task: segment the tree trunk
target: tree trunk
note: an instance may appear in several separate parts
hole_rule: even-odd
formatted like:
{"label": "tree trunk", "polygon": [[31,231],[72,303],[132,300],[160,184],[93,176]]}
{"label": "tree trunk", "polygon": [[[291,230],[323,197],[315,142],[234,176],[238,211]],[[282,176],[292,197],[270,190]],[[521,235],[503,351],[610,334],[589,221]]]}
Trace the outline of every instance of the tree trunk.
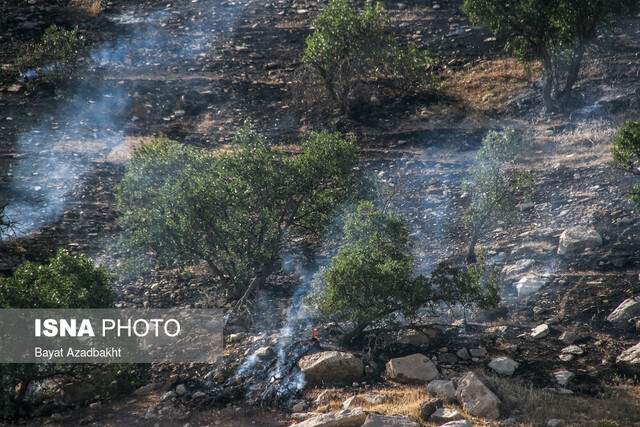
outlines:
{"label": "tree trunk", "polygon": [[558,109],[552,97],[553,79],[553,69],[551,57],[545,56],[543,60],[543,99],[547,112],[554,112]]}
{"label": "tree trunk", "polygon": [[354,329],[341,337],[341,342],[344,345],[348,345],[355,337],[359,336],[368,325],[368,323],[364,323],[366,324],[361,324],[359,325]]}
{"label": "tree trunk", "polygon": [[587,46],[581,42],[575,48],[572,60],[568,70],[567,71],[567,76],[565,86],[561,93],[558,96],[558,104],[561,108],[565,108],[569,101],[572,93],[572,89],[578,78],[582,60]]}
{"label": "tree trunk", "polygon": [[237,302],[232,309],[230,313],[235,314],[242,305],[244,305],[254,292],[257,292],[262,285],[264,284],[271,273],[273,269],[273,263],[269,264],[270,265],[265,264],[258,272],[251,282],[249,286],[241,298]]}

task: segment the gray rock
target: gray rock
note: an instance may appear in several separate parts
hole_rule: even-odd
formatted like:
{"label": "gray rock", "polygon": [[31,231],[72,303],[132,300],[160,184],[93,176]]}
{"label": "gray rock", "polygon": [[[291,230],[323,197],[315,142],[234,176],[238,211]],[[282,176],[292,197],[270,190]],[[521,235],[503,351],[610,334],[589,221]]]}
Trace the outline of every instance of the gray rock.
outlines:
{"label": "gray rock", "polygon": [[602,246],[603,242],[601,236],[594,228],[585,226],[575,226],[567,229],[561,234],[557,253],[560,255],[564,255],[570,253],[582,252],[586,249],[591,248],[596,248]]}
{"label": "gray rock", "polygon": [[575,345],[571,345],[566,347],[561,350],[561,353],[565,354],[580,355],[584,354],[584,348],[580,346]]}
{"label": "gray rock", "polygon": [[499,335],[503,335],[507,332],[508,328],[507,326],[503,325],[501,326],[495,326],[487,328],[485,332],[490,334]]}
{"label": "gray rock", "polygon": [[530,295],[536,292],[543,287],[546,283],[546,279],[536,276],[525,276],[516,283],[515,287],[518,293],[518,297],[522,297]]}
{"label": "gray rock", "polygon": [[319,405],[325,404],[329,402],[333,397],[333,393],[329,390],[325,390],[315,399],[315,403]]}
{"label": "gray rock", "polygon": [[453,364],[457,362],[457,358],[454,354],[448,353],[442,353],[438,355],[438,360],[443,363],[448,364]]}
{"label": "gray rock", "polygon": [[547,427],[556,427],[560,426],[560,420],[556,419],[549,419],[547,423]]}
{"label": "gray rock", "polygon": [[441,407],[443,403],[442,399],[438,398],[433,398],[425,400],[421,403],[420,408],[420,415],[421,419],[425,420],[429,420],[431,416],[437,409],[437,408]]}
{"label": "gray rock", "polygon": [[485,349],[479,348],[477,349],[469,349],[469,352],[472,357],[477,358],[482,358],[486,356],[487,355],[487,351]]}
{"label": "gray rock", "polygon": [[415,354],[409,356],[393,359],[388,362],[386,366],[386,374],[389,379],[405,383],[424,383],[435,379],[439,373],[435,364],[425,356],[421,354]]}
{"label": "gray rock", "polygon": [[493,419],[498,419],[500,414],[499,408],[501,403],[500,399],[486,386],[474,372],[468,371],[458,382],[458,386],[456,394],[458,401],[463,405],[463,410],[471,415],[481,417]]}
{"label": "gray rock", "polygon": [[60,397],[62,401],[68,404],[81,403],[88,402],[96,398],[98,391],[96,386],[87,382],[76,382],[63,385],[60,389]]}
{"label": "gray rock", "polygon": [[332,384],[350,384],[354,381],[359,380],[364,374],[364,366],[361,360],[350,353],[334,351],[324,351],[305,356],[298,362],[298,366],[305,376],[305,379],[309,385]]}
{"label": "gray rock", "polygon": [[158,417],[158,412],[157,414],[158,408],[158,406],[157,405],[153,405],[149,407],[145,414],[145,419],[153,419]]}
{"label": "gray rock", "polygon": [[460,412],[454,409],[450,408],[439,408],[430,416],[430,421],[436,423],[440,424],[463,419],[463,417]]}
{"label": "gray rock", "polygon": [[293,412],[298,413],[303,412],[306,408],[306,403],[303,399],[292,406],[291,409]]}
{"label": "gray rock", "polygon": [[575,376],[575,374],[569,371],[563,370],[562,371],[558,371],[553,374],[555,378],[559,385],[564,386],[566,386]]}
{"label": "gray rock", "polygon": [[473,427],[473,425],[467,420],[458,420],[454,421],[448,422],[440,426],[441,427]]}
{"label": "gray rock", "polygon": [[618,356],[616,360],[616,364],[618,368],[627,373],[633,375],[640,375],[640,341],[639,343],[631,347],[624,351]]}
{"label": "gray rock", "polygon": [[629,298],[624,301],[607,317],[607,321],[618,327],[625,327],[629,325],[629,320],[635,317],[640,315],[640,296],[635,296],[637,297]]}
{"label": "gray rock", "polygon": [[388,397],[386,394],[382,393],[370,392],[368,392],[361,395],[362,400],[368,403],[373,405],[377,405],[385,403],[388,399]]}
{"label": "gray rock", "polygon": [[466,361],[471,359],[471,356],[466,348],[462,348],[456,352],[456,355],[459,359],[464,360]]}
{"label": "gray rock", "polygon": [[342,408],[345,409],[353,408],[354,407],[361,406],[363,402],[361,398],[357,396],[352,396],[344,401],[342,404]]}
{"label": "gray rock", "polygon": [[366,421],[362,427],[419,427],[418,423],[410,419],[404,417],[398,416],[389,416],[374,414],[372,414],[367,417]]}
{"label": "gray rock", "polygon": [[570,331],[564,331],[559,338],[561,341],[568,345],[570,345],[574,343],[579,337],[579,336],[576,332]]}
{"label": "gray rock", "polygon": [[418,346],[427,346],[430,342],[430,337],[426,334],[420,331],[409,329],[411,330],[403,330],[398,333],[398,342],[402,344],[406,344]]}
{"label": "gray rock", "polygon": [[456,395],[455,385],[454,387],[453,381],[447,380],[434,380],[429,383],[427,387],[427,392],[445,400],[451,400],[455,399]]}
{"label": "gray rock", "polygon": [[348,409],[337,412],[336,413],[324,414],[313,417],[293,425],[297,427],[359,427],[363,425],[367,416],[361,408],[356,408],[352,409]]}
{"label": "gray rock", "polygon": [[549,335],[550,330],[547,324],[541,324],[532,329],[530,336],[535,339],[541,339]]}
{"label": "gray rock", "polygon": [[179,384],[178,386],[177,384],[175,391],[178,396],[182,396],[182,395],[186,394],[187,390],[185,385],[183,384]]}
{"label": "gray rock", "polygon": [[268,346],[265,346],[261,347],[255,351],[254,355],[261,359],[267,358],[271,356],[273,352],[272,348]]}
{"label": "gray rock", "polygon": [[528,271],[534,266],[535,262],[533,259],[522,259],[517,261],[512,265],[507,266],[502,269],[502,273],[507,280],[513,280],[522,275]]}
{"label": "gray rock", "polygon": [[490,362],[488,366],[497,373],[501,375],[511,376],[514,372],[519,366],[519,364],[513,360],[507,357],[500,357],[494,359]]}

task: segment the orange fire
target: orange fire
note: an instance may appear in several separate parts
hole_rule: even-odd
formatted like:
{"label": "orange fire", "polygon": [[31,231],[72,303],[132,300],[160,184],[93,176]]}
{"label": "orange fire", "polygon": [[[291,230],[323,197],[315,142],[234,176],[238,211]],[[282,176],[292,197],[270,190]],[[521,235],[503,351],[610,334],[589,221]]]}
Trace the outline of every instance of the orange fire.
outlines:
{"label": "orange fire", "polygon": [[318,332],[315,330],[314,329],[311,333],[313,339],[315,340],[319,340]]}

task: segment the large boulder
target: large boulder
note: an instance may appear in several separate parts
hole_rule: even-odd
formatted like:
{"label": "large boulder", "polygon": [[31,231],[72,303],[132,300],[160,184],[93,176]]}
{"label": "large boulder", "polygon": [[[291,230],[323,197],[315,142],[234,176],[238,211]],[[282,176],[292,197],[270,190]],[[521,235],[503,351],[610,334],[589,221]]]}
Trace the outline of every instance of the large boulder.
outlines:
{"label": "large boulder", "polygon": [[519,366],[519,364],[513,360],[507,357],[500,357],[494,359],[490,362],[488,366],[494,371],[500,375],[511,376],[514,372]]}
{"label": "large boulder", "polygon": [[421,354],[414,354],[406,357],[391,359],[386,366],[386,374],[389,379],[405,383],[424,383],[435,379],[439,373],[435,364],[428,358]]}
{"label": "large boulder", "polygon": [[334,384],[350,384],[360,379],[364,374],[364,366],[361,360],[357,358],[352,354],[344,352],[332,351],[325,351],[312,354],[301,358],[298,364],[299,368],[305,374],[305,379],[309,385]]}
{"label": "large boulder", "polygon": [[623,371],[629,374],[634,375],[640,376],[640,342],[637,344],[629,348],[623,352],[617,357],[616,362],[617,366]]}
{"label": "large boulder", "polygon": [[361,427],[419,427],[418,423],[410,419],[404,417],[398,416],[389,416],[376,414],[372,414],[367,417],[365,424]]}
{"label": "large boulder", "polygon": [[458,386],[456,394],[458,400],[462,405],[464,411],[474,416],[492,419],[498,419],[500,414],[499,408],[501,403],[500,399],[486,386],[474,372],[468,371],[458,382]]}
{"label": "large boulder", "polygon": [[364,423],[367,416],[361,408],[355,408],[353,409],[348,409],[334,413],[318,415],[296,424],[291,425],[297,427],[361,427]]}
{"label": "large boulder", "polygon": [[640,316],[640,295],[635,297],[626,299],[607,317],[607,321],[618,327],[624,327],[628,326],[629,320],[634,317]]}
{"label": "large boulder", "polygon": [[567,229],[561,234],[559,242],[558,253],[560,255],[564,255],[568,253],[572,253],[581,252],[588,248],[596,248],[602,246],[603,243],[602,238],[596,230],[590,227],[582,226],[575,226]]}
{"label": "large boulder", "polygon": [[546,280],[544,278],[536,276],[525,276],[516,283],[515,286],[519,297],[527,296],[536,292],[540,289],[546,284]]}

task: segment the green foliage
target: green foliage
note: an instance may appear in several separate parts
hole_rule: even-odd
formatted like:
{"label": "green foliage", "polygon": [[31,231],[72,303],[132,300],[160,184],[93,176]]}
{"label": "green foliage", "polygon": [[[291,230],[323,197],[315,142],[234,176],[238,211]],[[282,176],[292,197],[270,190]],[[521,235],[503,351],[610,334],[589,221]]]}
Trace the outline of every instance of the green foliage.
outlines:
{"label": "green foliage", "polygon": [[[60,250],[55,257],[50,259],[49,265],[36,265],[28,262],[16,270],[12,277],[0,278],[0,308],[24,309],[43,308],[109,308],[113,306],[114,293],[111,287],[111,279],[102,266],[96,267],[90,260],[83,256],[71,256],[66,251]],[[71,373],[72,369],[54,364],[0,364],[0,375],[2,382],[0,389],[0,418],[17,417],[20,408],[35,382]]]}
{"label": "green foliage", "polygon": [[253,277],[266,277],[278,260],[280,248],[288,231],[320,232],[329,222],[336,206],[345,201],[356,181],[352,168],[357,156],[355,145],[336,134],[324,132],[306,134],[301,137],[301,154],[288,155],[269,146],[264,137],[252,132],[248,123],[237,131],[234,148],[228,152],[216,154],[185,147],[166,139],[159,139],[135,151],[130,165],[116,192],[118,206],[122,213],[119,221],[124,231],[120,241],[122,247],[142,256],[152,253],[158,267],[169,268],[205,262],[234,298],[246,290]]}
{"label": "green foliage", "polygon": [[96,267],[90,260],[83,256],[72,256],[61,249],[48,265],[36,265],[28,262],[16,270],[12,277],[0,278],[0,308],[111,308],[114,297],[114,293],[111,287],[111,279],[102,266]]}
{"label": "green foliage", "polygon": [[[612,165],[621,170],[640,177],[640,120],[638,121],[629,121],[621,128],[620,133],[615,141],[611,151],[613,159]],[[628,195],[630,200],[640,209],[640,182],[630,187]]]}
{"label": "green foliage", "polygon": [[417,310],[427,306],[433,309],[442,305],[459,303],[465,306],[477,305],[484,308],[493,307],[499,302],[499,288],[496,274],[488,275],[489,269],[480,263],[464,271],[442,262],[428,277],[413,274],[414,261],[410,251],[412,244],[403,220],[393,213],[386,213],[376,209],[371,202],[362,202],[356,211],[348,216],[344,227],[345,243],[333,259],[330,268],[321,271],[314,281],[314,292],[311,299],[321,313],[352,322],[357,326],[347,337],[352,337],[361,333],[367,326],[394,327],[394,320],[400,313],[407,319],[415,318]]}
{"label": "green foliage", "polygon": [[[589,44],[593,42],[604,28],[614,28],[622,17],[635,15],[639,8],[639,0],[601,0],[597,1],[567,0],[465,0],[463,9],[475,23],[487,24],[496,34],[504,34],[507,38],[507,49],[524,61],[542,61],[544,83],[544,99],[547,109],[552,110],[566,106],[577,77],[585,50]],[[564,88],[560,85],[564,79]]]}
{"label": "green foliage", "polygon": [[473,260],[475,256],[475,246],[480,235],[483,230],[492,226],[498,221],[510,222],[516,219],[516,205],[523,201],[527,201],[531,194],[533,188],[531,174],[514,168],[518,158],[518,154],[522,146],[521,140],[517,137],[513,129],[505,128],[502,133],[491,131],[487,134],[470,170],[469,180],[464,182],[463,188],[471,198],[468,214],[464,218],[465,222],[470,230],[471,238],[467,258]]}
{"label": "green foliage", "polygon": [[433,73],[434,62],[428,52],[422,51],[413,43],[406,49],[399,48],[394,36],[389,29],[389,18],[384,12],[381,4],[366,3],[363,10],[359,12],[350,6],[348,0],[330,0],[322,14],[313,21],[314,32],[307,40],[307,48],[302,60],[313,81],[306,85],[314,85],[313,80],[322,87],[331,100],[345,112],[349,109],[354,99],[357,85],[375,82],[386,85],[401,93],[417,93],[431,88],[434,80]]}
{"label": "green foliage", "polygon": [[29,44],[24,53],[17,61],[17,67],[22,75],[33,69],[38,75],[36,79],[27,80],[28,86],[31,90],[38,87],[57,87],[71,80],[85,65],[84,58],[87,54],[88,50],[83,36],[79,34],[78,26],[71,30],[67,30],[54,24],[47,28],[40,42]]}

